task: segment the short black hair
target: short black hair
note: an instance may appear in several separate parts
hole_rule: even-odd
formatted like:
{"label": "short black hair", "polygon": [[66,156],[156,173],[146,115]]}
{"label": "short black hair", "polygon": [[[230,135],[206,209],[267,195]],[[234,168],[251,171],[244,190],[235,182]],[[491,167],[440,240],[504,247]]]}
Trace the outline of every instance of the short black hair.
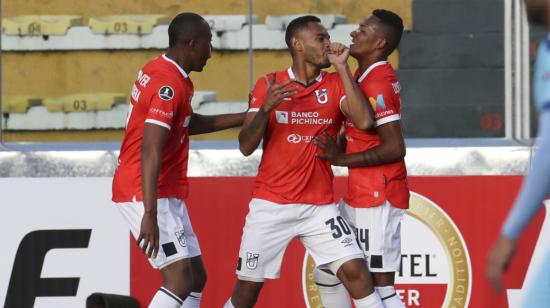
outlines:
{"label": "short black hair", "polygon": [[384,26],[386,26],[389,31],[386,32],[386,39],[388,43],[388,55],[399,46],[400,41],[403,33],[404,27],[402,18],[394,12],[387,10],[377,9],[372,12],[373,15],[377,17]]}
{"label": "short black hair", "polygon": [[527,15],[530,22],[535,25],[541,25],[545,26],[547,22],[547,15],[548,5],[546,0],[525,0]]}
{"label": "short black hair", "polygon": [[318,22],[322,21],[317,17],[312,15],[306,15],[294,19],[289,23],[286,29],[285,36],[285,41],[289,49],[292,50],[291,44],[291,40],[293,36],[294,37],[296,33],[305,28],[307,28],[309,23],[314,22]]}
{"label": "short black hair", "polygon": [[175,47],[181,42],[187,42],[198,37],[203,34],[201,30],[204,29],[200,27],[208,26],[208,24],[203,17],[195,13],[188,12],[184,12],[177,15],[170,23],[168,28],[169,42],[169,48]]}

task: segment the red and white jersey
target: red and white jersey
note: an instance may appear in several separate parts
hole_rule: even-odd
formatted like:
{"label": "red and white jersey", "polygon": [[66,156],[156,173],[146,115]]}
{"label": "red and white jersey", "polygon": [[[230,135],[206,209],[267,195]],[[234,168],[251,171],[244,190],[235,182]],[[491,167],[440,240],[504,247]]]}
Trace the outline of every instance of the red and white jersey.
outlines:
{"label": "red and white jersey", "polygon": [[[298,94],[281,102],[270,114],[265,134],[263,138],[263,153],[253,193],[253,197],[281,204],[298,203],[321,205],[334,203],[333,188],[333,175],[331,167],[327,161],[315,156],[319,149],[313,142],[313,138],[325,130],[335,138],[344,120],[344,116],[341,111],[340,104],[345,97],[343,86],[337,73],[322,72],[308,87],[295,82],[290,85],[297,87]],[[250,96],[250,107],[249,112],[255,112],[262,106],[266,95],[266,80],[262,77],[257,82]],[[282,83],[290,79],[295,79],[294,73],[290,69],[270,74],[266,77],[271,81],[276,73],[276,83]]]}
{"label": "red and white jersey", "polygon": [[[355,168],[349,168],[348,189],[345,199],[346,203],[354,207],[369,207],[383,205],[386,200],[395,207],[405,209],[409,208],[409,192],[406,168],[404,160],[397,162],[383,165]],[[401,99],[400,92],[401,88],[393,69],[387,61],[381,61],[370,66],[358,79],[360,89],[371,105],[375,114],[375,127],[394,121],[400,120]],[[379,145],[381,140],[375,130],[364,131],[356,129],[350,121],[346,121],[345,130],[347,142],[346,153],[362,152]]]}
{"label": "red and white jersey", "polygon": [[141,160],[141,147],[145,123],[149,123],[162,126],[170,131],[162,152],[160,173],[157,188],[157,198],[172,198],[185,199],[188,194],[187,165],[188,161],[189,136],[188,129],[192,113],[191,101],[194,91],[193,85],[186,72],[172,60],[163,55],[147,63],[139,72],[131,92],[131,102],[126,125],[126,129],[113,182],[113,194],[112,201],[117,202],[128,202],[134,200],[142,201]]}

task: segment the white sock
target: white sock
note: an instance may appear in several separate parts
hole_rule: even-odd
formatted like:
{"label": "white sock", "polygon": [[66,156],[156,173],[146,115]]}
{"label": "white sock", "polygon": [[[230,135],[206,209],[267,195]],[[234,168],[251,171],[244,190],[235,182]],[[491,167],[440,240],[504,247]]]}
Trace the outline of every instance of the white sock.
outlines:
{"label": "white sock", "polygon": [[376,291],[371,294],[361,299],[354,299],[354,301],[356,308],[384,308],[384,306],[377,292]]}
{"label": "white sock", "polygon": [[317,268],[315,268],[313,272],[313,277],[315,282],[318,287],[322,302],[324,308],[351,308],[351,302],[347,291],[344,286],[338,278],[334,275],[323,271]]}
{"label": "white sock", "polygon": [[149,308],[180,308],[183,302],[180,298],[173,293],[167,289],[162,286],[157,292],[149,304]]}
{"label": "white sock", "polygon": [[232,303],[231,300],[231,296],[229,299],[223,307],[224,308],[235,308]]}
{"label": "white sock", "polygon": [[191,292],[187,297],[183,303],[184,304],[180,307],[183,308],[200,308],[200,305],[202,293],[196,292]]}
{"label": "white sock", "polygon": [[396,292],[394,288],[394,286],[387,286],[383,287],[375,287],[375,289],[382,301],[384,305],[384,307],[389,308],[405,308],[404,304],[401,300],[399,296]]}

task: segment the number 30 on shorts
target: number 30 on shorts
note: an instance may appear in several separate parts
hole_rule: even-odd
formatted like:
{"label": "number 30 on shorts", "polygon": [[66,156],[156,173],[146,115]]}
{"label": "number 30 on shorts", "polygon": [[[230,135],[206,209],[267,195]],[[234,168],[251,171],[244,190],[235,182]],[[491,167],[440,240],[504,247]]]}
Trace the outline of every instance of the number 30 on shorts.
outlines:
{"label": "number 30 on shorts", "polygon": [[333,232],[332,234],[335,239],[339,238],[344,234],[349,235],[351,234],[351,230],[347,223],[346,222],[341,216],[337,216],[336,219],[332,218],[326,221],[325,224],[329,226]]}

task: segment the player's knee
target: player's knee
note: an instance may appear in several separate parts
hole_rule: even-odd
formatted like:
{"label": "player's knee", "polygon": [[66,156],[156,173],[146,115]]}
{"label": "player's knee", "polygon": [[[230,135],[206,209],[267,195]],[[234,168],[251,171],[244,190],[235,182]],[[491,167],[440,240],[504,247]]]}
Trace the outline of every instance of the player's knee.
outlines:
{"label": "player's knee", "polygon": [[352,283],[356,281],[371,281],[370,274],[363,259],[351,259],[342,264],[337,271],[339,278],[348,282]]}
{"label": "player's knee", "polygon": [[242,280],[242,277],[239,277],[232,296],[232,300],[236,307],[252,307],[256,302],[261,290],[263,286],[263,282]]}
{"label": "player's knee", "polygon": [[202,292],[206,284],[207,280],[207,275],[206,271],[202,270],[193,274],[193,286],[192,291],[195,292]]}

